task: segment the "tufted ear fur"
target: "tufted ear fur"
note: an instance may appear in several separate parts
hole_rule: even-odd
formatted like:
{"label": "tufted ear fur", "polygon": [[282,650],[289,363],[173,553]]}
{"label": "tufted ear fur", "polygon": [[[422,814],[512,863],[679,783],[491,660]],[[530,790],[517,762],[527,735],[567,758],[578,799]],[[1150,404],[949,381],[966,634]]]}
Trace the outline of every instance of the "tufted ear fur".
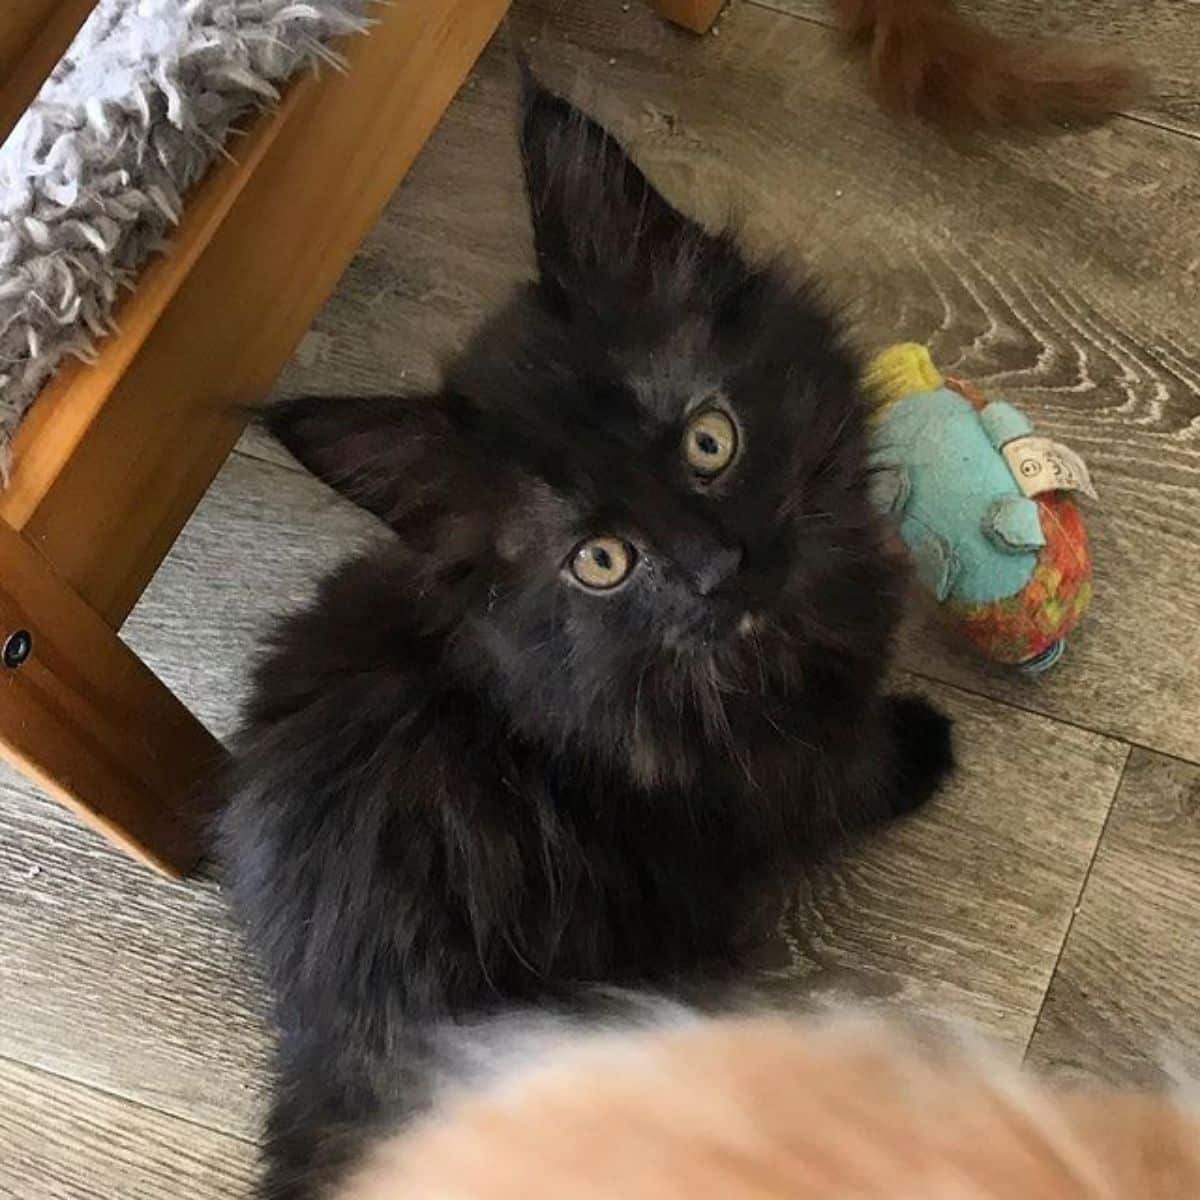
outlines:
{"label": "tufted ear fur", "polygon": [[571,314],[583,307],[602,312],[605,304],[621,304],[651,289],[659,269],[687,257],[710,255],[721,242],[671,206],[648,181],[617,140],[570,103],[542,87],[525,72],[521,148],[542,291],[552,307]]}
{"label": "tufted ear fur", "polygon": [[312,473],[354,503],[379,517],[416,549],[463,557],[479,551],[494,534],[494,518],[511,476],[489,447],[476,411],[465,401],[453,396],[372,396],[355,398],[303,397],[273,407],[265,419],[272,434]]}

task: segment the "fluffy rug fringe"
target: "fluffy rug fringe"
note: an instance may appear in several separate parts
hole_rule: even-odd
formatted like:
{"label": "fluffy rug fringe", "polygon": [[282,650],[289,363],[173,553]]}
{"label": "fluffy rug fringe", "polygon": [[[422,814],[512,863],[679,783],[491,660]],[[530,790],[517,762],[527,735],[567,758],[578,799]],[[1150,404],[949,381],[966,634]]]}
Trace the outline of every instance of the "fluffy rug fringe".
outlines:
{"label": "fluffy rug fringe", "polygon": [[234,124],[251,110],[276,102],[282,84],[302,68],[340,64],[327,39],[367,29],[366,0],[100,0],[71,47],[0,150],[0,468],[15,424],[59,363],[69,354],[88,361],[95,353],[95,341],[113,329],[113,304],[179,219],[185,194],[222,152]]}

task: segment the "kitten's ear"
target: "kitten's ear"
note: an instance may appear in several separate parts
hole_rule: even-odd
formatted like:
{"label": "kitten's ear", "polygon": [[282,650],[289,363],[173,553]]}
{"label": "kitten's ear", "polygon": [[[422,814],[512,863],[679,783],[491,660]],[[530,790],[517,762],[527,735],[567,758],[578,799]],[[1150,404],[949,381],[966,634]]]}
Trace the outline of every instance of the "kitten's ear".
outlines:
{"label": "kitten's ear", "polygon": [[372,512],[403,535],[435,535],[449,518],[493,512],[505,483],[505,471],[498,465],[489,463],[472,411],[464,400],[443,396],[397,397],[375,396],[354,398],[304,397],[272,407],[264,417],[267,427],[290,452],[315,475],[362,508]]}
{"label": "kitten's ear", "polygon": [[540,86],[526,67],[523,72],[523,116],[521,150],[542,288],[554,305],[567,308],[615,302],[646,290],[654,278],[654,268],[712,240],[697,224],[676,211],[648,181],[617,140],[570,103]]}

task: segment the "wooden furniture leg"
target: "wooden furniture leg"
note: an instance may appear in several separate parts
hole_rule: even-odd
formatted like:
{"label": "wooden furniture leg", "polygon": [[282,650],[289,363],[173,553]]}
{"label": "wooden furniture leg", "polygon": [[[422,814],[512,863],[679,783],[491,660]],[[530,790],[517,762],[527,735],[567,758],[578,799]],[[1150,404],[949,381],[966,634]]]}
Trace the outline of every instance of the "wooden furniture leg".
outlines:
{"label": "wooden furniture leg", "polygon": [[19,534],[0,521],[0,753],[134,855],[171,876],[185,873],[198,857],[200,814],[189,804],[191,788],[222,761],[223,748],[96,613],[90,609]]}
{"label": "wooden furniture leg", "polygon": [[726,0],[651,0],[652,5],[663,17],[701,35],[710,29]]}

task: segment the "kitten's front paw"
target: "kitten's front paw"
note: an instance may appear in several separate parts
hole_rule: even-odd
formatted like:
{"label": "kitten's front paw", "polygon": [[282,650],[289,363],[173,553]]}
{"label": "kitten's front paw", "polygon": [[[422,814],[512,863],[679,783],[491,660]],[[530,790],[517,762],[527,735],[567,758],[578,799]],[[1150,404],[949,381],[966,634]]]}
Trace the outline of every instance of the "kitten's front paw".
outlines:
{"label": "kitten's front paw", "polygon": [[897,784],[893,797],[893,815],[900,816],[914,811],[927,801],[955,766],[952,731],[953,722],[921,697],[913,695],[902,695],[889,698],[890,718],[895,739],[897,759]]}

